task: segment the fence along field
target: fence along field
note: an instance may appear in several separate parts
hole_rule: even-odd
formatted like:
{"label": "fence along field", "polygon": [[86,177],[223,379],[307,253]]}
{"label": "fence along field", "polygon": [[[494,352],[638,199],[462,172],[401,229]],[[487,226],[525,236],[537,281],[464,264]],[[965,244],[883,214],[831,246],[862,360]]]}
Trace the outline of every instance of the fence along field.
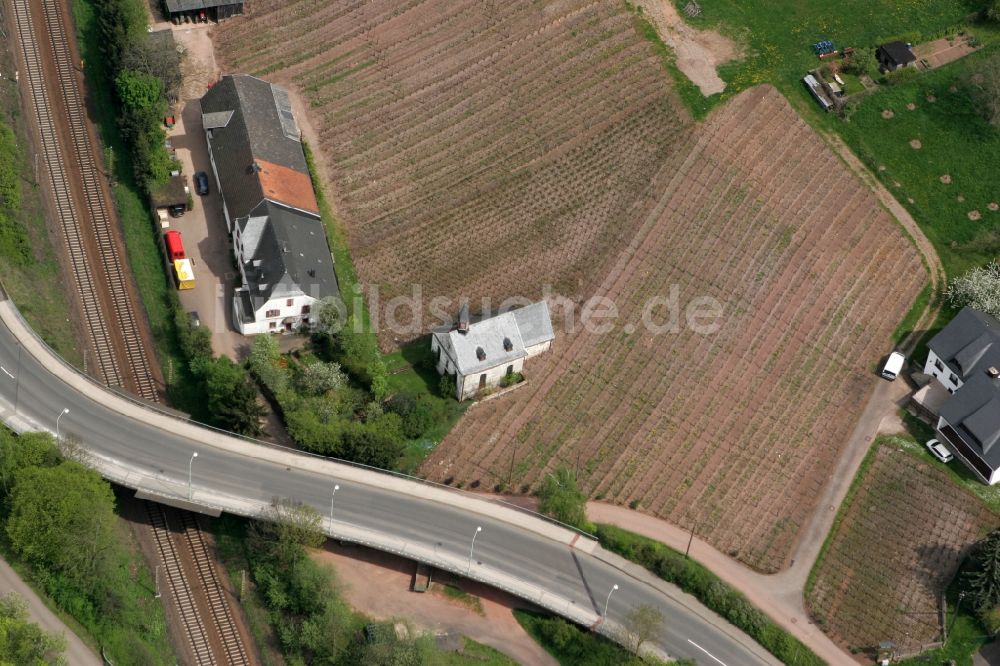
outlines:
{"label": "fence along field", "polygon": [[938,597],[958,567],[969,546],[1000,524],[1000,518],[978,499],[952,482],[945,472],[889,443],[883,443],[877,451],[838,527],[807,599],[811,613],[821,622],[824,629],[845,646],[868,648],[888,639],[908,654],[940,638]]}
{"label": "fence along field", "polygon": [[[761,570],[774,571],[786,566],[800,527],[804,524],[875,383],[873,366],[891,346],[891,332],[910,307],[927,276],[916,251],[862,183],[852,175],[772,87],[747,90],[712,116],[676,158],[666,162],[653,181],[657,194],[638,211],[641,227],[610,269],[598,291],[618,304],[621,325],[610,335],[577,333],[559,338],[552,352],[529,365],[529,386],[471,409],[420,469],[435,480],[491,489],[497,485],[527,491],[559,463],[578,469],[583,488],[593,497],[628,504],[694,530],[724,551]],[[725,306],[719,332],[707,336],[683,330],[676,334],[625,333],[624,323],[636,321],[647,297],[667,293],[676,283],[682,301],[701,295],[715,296]]]}
{"label": "fence along field", "polygon": [[380,286],[381,302],[420,283],[425,295],[492,297],[497,304],[514,294],[536,299],[547,282],[563,293],[590,295],[602,266],[628,238],[635,219],[626,213],[647,187],[651,175],[684,137],[691,121],[676,100],[660,62],[647,41],[638,35],[621,0],[548,3],[453,0],[346,2],[279,0],[249,4],[249,18],[229,21],[219,27],[215,38],[226,70],[251,72],[299,89],[311,106],[310,115],[332,178],[337,209],[347,225],[353,258],[363,282]]}

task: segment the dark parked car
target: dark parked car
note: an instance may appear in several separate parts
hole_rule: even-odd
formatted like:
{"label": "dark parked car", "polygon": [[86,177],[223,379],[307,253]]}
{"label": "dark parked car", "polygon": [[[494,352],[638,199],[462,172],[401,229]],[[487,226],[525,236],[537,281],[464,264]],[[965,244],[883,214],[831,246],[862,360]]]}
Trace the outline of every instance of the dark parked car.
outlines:
{"label": "dark parked car", "polygon": [[194,179],[197,193],[200,195],[207,195],[209,192],[209,181],[206,172],[202,171],[199,171],[194,174]]}
{"label": "dark parked car", "polygon": [[175,218],[179,218],[183,216],[186,210],[186,205],[182,204],[178,204],[169,207],[169,211],[171,216]]}

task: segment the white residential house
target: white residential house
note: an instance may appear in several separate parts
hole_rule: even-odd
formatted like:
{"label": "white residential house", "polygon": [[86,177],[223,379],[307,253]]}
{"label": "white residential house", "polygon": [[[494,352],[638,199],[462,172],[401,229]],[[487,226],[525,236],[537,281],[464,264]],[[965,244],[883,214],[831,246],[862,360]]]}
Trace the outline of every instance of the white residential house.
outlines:
{"label": "white residential house", "polygon": [[522,372],[525,360],[547,350],[554,338],[548,304],[543,301],[470,323],[467,310],[463,308],[456,326],[438,328],[432,333],[431,348],[436,357],[438,374],[454,374],[456,378],[456,396],[459,401],[473,397],[481,391],[497,387],[506,376]]}
{"label": "white residential house", "polygon": [[242,281],[233,298],[232,311],[235,326],[243,336],[272,332],[290,332],[316,322],[318,302],[327,297],[340,297],[332,257],[287,91],[260,79],[246,75],[228,75],[211,87],[201,100],[202,122],[216,184],[222,196],[223,212],[233,243],[233,250]]}
{"label": "white residential house", "polygon": [[929,353],[923,372],[933,377],[947,392],[937,410],[939,439],[982,481],[990,485],[1000,482],[1000,320],[971,308],[965,308],[928,343]]}

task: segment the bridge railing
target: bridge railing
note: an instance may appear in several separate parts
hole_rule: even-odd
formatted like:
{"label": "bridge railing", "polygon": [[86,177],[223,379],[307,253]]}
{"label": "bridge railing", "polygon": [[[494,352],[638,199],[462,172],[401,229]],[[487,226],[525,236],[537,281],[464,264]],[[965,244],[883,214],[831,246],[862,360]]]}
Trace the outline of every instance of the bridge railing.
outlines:
{"label": "bridge railing", "polygon": [[182,419],[177,411],[141,399],[126,392],[108,387],[69,363],[40,337],[28,323],[6,291],[0,280],[0,299],[9,301],[13,311],[25,330],[66,369],[85,379],[99,390],[107,391],[141,408],[175,420],[189,422],[217,433],[238,439],[251,444],[324,460],[395,477],[437,488],[459,495],[477,499],[505,507],[577,533],[586,538],[597,541],[597,536],[549,516],[494,496],[476,493],[401,472],[379,468],[352,461],[322,455],[261,440],[222,429],[190,418]]}

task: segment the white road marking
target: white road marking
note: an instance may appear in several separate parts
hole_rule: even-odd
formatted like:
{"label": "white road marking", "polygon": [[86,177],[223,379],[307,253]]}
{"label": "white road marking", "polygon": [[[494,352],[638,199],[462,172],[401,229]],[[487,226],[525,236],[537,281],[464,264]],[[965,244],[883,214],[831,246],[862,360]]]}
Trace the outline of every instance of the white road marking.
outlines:
{"label": "white road marking", "polygon": [[15,376],[8,371],[2,366],[0,366],[0,370],[2,370],[4,374],[5,374],[10,378],[15,380]]}
{"label": "white road marking", "polygon": [[686,640],[690,643],[703,652],[715,661],[723,666],[727,666],[726,664],[706,650],[706,649],[689,639]]}

